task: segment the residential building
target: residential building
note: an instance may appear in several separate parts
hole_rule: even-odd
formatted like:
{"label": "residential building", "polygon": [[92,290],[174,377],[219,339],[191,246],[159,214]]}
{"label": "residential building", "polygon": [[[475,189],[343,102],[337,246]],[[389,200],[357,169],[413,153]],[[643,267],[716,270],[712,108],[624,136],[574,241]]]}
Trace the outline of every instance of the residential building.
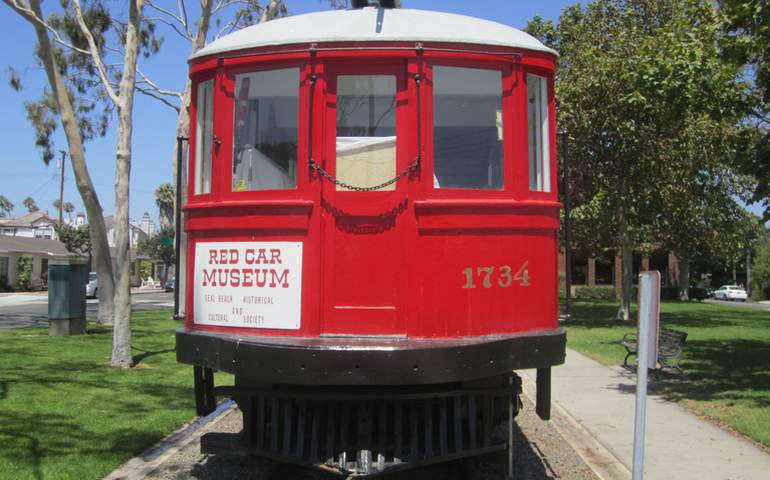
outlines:
{"label": "residential building", "polygon": [[44,287],[47,283],[48,262],[52,260],[61,260],[74,257],[67,250],[63,243],[56,240],[23,236],[0,235],[0,286],[17,287],[19,261],[20,257],[30,257],[32,261],[32,270],[29,282],[25,288],[39,289]]}
{"label": "residential building", "polygon": [[8,236],[12,236],[32,238],[37,238],[57,240],[58,237],[54,228],[55,221],[48,217],[47,213],[40,211],[35,211],[13,219],[0,219],[0,234]]}

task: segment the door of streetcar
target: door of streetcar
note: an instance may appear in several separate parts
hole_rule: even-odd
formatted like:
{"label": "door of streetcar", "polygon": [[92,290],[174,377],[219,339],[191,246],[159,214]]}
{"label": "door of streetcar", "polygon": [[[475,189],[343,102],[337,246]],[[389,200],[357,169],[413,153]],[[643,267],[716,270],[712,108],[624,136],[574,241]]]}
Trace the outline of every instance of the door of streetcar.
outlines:
{"label": "door of streetcar", "polygon": [[[405,66],[388,65],[361,68],[339,67],[330,69],[327,88],[325,143],[325,166],[328,176],[322,180],[323,255],[324,297],[322,329],[324,334],[391,335],[405,335],[404,317],[406,256],[405,248],[404,213],[407,207],[407,178],[393,181],[408,166],[406,127],[408,97]],[[370,188],[388,183],[380,188]]]}

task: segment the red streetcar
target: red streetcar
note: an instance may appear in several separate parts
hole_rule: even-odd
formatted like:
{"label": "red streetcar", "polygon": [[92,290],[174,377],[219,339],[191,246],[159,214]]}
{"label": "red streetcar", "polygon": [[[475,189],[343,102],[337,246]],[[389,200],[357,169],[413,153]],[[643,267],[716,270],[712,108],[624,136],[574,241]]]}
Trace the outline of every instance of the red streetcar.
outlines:
{"label": "red streetcar", "polygon": [[[550,367],[564,362],[565,335],[558,325],[557,272],[557,235],[560,205],[557,201],[553,80],[556,54],[522,31],[493,22],[443,12],[366,7],[289,17],[253,26],[214,41],[189,61],[192,82],[190,176],[185,228],[188,234],[186,326],[177,332],[177,360],[194,366],[198,413],[212,412],[217,395],[233,396],[245,416],[241,435],[208,434],[201,445],[207,453],[235,449],[275,459],[363,475],[505,450],[510,440],[496,437],[493,426],[517,412],[521,383],[514,369],[538,368],[538,414],[549,417]],[[214,386],[213,371],[234,373],[233,386]]]}

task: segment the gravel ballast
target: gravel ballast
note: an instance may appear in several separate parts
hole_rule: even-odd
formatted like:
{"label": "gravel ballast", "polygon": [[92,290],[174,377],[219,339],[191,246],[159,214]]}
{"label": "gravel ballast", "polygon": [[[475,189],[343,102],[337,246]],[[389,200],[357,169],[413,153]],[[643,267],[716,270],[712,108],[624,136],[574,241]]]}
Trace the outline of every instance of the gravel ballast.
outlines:
{"label": "gravel ballast", "polygon": [[[520,480],[553,480],[558,479],[581,480],[599,480],[599,478],[564,439],[551,423],[540,420],[534,412],[534,407],[527,397],[523,395],[524,408],[516,419],[514,450],[515,460],[515,479]],[[290,466],[280,465],[263,459],[246,457],[220,457],[201,454],[199,440],[186,445],[163,462],[148,478],[154,480],[209,479],[226,480],[235,479],[258,480],[288,479],[309,480],[317,477],[311,472],[306,472]],[[378,478],[397,480],[430,478],[434,480],[466,478],[470,480],[505,480],[506,454],[480,459],[468,472],[462,473],[461,465],[453,464],[436,466]],[[241,427],[241,412],[235,408],[207,426],[207,430],[222,432],[238,432]]]}

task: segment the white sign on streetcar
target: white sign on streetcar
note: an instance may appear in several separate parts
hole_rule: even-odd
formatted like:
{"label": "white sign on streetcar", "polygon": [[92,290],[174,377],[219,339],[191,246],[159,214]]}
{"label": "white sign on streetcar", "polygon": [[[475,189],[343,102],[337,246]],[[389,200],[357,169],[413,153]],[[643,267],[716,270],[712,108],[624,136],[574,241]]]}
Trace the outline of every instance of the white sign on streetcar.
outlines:
{"label": "white sign on streetcar", "polygon": [[194,306],[194,320],[195,324],[268,329],[299,329],[301,320],[302,243],[298,242],[202,242],[196,244],[194,282],[195,289]]}

